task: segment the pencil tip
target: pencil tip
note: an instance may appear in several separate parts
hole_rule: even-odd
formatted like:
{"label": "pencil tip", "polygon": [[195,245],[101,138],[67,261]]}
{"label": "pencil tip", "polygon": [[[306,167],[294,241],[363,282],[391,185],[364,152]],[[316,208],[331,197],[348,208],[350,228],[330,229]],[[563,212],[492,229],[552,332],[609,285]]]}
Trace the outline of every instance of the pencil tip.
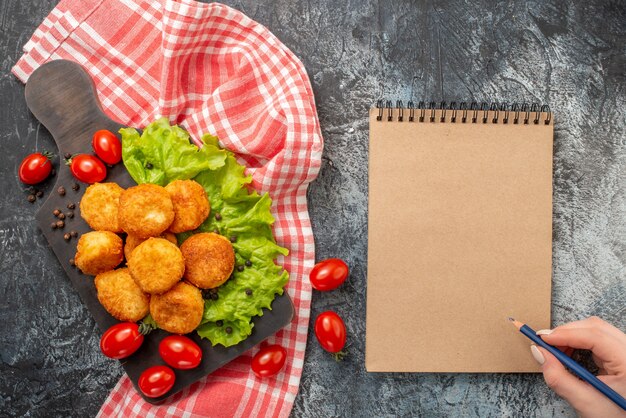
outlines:
{"label": "pencil tip", "polygon": [[512,322],[516,321],[515,320],[514,318],[510,317],[508,317],[508,320]]}

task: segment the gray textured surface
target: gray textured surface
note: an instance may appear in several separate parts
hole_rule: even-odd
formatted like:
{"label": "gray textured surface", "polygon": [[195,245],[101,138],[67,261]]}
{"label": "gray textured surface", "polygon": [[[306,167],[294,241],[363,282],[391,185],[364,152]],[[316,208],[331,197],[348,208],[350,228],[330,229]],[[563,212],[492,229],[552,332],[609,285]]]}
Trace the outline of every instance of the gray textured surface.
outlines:
{"label": "gray textured surface", "polygon": [[[292,416],[332,416],[574,416],[570,408],[547,389],[538,375],[491,375],[367,374],[364,370],[364,345],[367,225],[367,109],[379,96],[409,100],[524,100],[548,103],[555,111],[553,320],[556,324],[595,314],[626,329],[626,73],[626,4],[620,1],[564,2],[450,2],[298,1],[249,1],[227,2],[268,27],[303,60],[312,82],[326,144],[320,176],[310,189],[309,200],[317,247],[317,258],[343,257],[353,269],[348,283],[334,293],[314,293],[312,317],[330,307],[344,316],[349,331],[350,357],[339,365],[321,349],[310,333],[300,392]],[[26,110],[21,84],[8,72],[34,29],[57,2],[53,0],[2,0],[0,8],[0,196],[0,415],[65,416],[94,415],[121,374],[121,367],[99,355],[96,327],[32,221],[36,205],[27,203],[15,173],[21,157],[34,150],[53,149],[51,137]]]}

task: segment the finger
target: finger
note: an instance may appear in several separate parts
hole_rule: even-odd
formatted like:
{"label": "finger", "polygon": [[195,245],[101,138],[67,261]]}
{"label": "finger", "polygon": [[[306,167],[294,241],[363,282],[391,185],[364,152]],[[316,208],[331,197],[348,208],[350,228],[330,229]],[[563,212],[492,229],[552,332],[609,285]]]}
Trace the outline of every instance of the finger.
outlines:
{"label": "finger", "polygon": [[541,334],[541,338],[546,342],[552,345],[558,345],[581,349],[591,350],[596,357],[607,363],[611,363],[615,365],[626,365],[626,351],[624,346],[614,337],[596,328],[577,328],[567,329],[555,329],[551,334]]}
{"label": "finger", "polygon": [[[531,349],[535,358],[542,366],[542,371],[546,384],[560,396],[570,403],[577,411],[583,411],[596,402],[601,401],[602,396],[595,389],[585,382],[580,380],[568,372],[562,364],[551,354],[547,350],[533,345]],[[539,360],[543,358],[543,363]]]}
{"label": "finger", "polygon": [[570,322],[559,326],[553,329],[562,329],[585,328],[596,328],[600,329],[617,338],[626,344],[626,334],[616,327],[609,323],[596,316],[592,316],[592,317],[581,320]]}
{"label": "finger", "polygon": [[611,388],[622,395],[626,395],[626,382],[622,376],[612,375],[605,376],[598,376],[598,379],[605,383]]}

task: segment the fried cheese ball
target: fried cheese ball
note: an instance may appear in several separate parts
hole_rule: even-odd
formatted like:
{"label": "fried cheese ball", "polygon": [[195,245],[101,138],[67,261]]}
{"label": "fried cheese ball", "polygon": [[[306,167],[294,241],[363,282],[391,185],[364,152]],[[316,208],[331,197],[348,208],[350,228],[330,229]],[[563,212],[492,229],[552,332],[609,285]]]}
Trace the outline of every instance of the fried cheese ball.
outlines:
{"label": "fried cheese ball", "polygon": [[80,202],[80,212],[82,217],[89,225],[92,229],[101,231],[122,232],[118,219],[118,212],[119,198],[124,189],[115,183],[94,183],[87,188]]}
{"label": "fried cheese ball", "polygon": [[[140,244],[148,238],[140,238],[134,235],[129,234],[126,239],[124,247],[124,253],[126,260],[129,260],[133,250]],[[162,234],[158,237],[166,239],[176,245],[178,244],[177,240],[176,235],[168,231],[167,231]]]}
{"label": "fried cheese ball", "polygon": [[210,211],[210,205],[205,190],[200,184],[192,180],[177,180],[172,182],[165,187],[171,198],[174,208],[175,215],[174,220],[168,229],[174,233],[179,233],[193,230],[200,226],[208,216]]}
{"label": "fried cheese ball", "polygon": [[96,275],[113,269],[123,261],[123,243],[121,238],[112,232],[108,231],[92,231],[82,235],[79,239],[77,246],[77,252],[75,256],[75,265],[84,273],[90,275]]}
{"label": "fried cheese ball", "polygon": [[140,288],[145,292],[152,295],[164,293],[173,287],[182,278],[185,266],[182,254],[179,248],[174,244],[163,238],[149,238],[135,248],[130,259],[128,261],[128,266],[132,277]]}
{"label": "fried cheese ball", "polygon": [[142,184],[127,189],[123,191],[119,199],[119,217],[120,227],[126,232],[141,238],[155,237],[166,231],[174,219],[174,210],[172,202],[168,192],[163,187],[152,184]]}
{"label": "fried cheese ball", "polygon": [[186,334],[192,332],[200,323],[202,319],[204,311],[204,301],[200,290],[196,287],[185,282],[179,282],[169,291],[160,295],[152,295],[150,302],[150,312],[152,317],[160,328],[168,332],[179,334]]}
{"label": "fried cheese ball", "polygon": [[128,268],[122,268],[98,274],[95,278],[95,284],[98,299],[102,305],[112,316],[121,321],[137,322],[146,316],[149,312],[149,304],[150,300],[149,296],[140,289],[130,275]]}
{"label": "fried cheese ball", "polygon": [[226,238],[218,234],[212,233],[199,233],[193,235],[186,240],[180,248],[185,262],[185,272],[184,277],[190,282],[200,288],[207,289],[218,287],[228,279],[233,271],[235,264],[235,255],[231,242]]}

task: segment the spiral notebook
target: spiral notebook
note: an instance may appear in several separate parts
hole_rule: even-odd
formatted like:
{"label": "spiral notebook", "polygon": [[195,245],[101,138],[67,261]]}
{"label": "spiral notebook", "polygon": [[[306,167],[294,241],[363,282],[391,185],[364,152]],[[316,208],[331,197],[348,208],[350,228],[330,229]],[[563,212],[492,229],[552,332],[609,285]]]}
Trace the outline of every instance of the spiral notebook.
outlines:
{"label": "spiral notebook", "polygon": [[538,372],[539,368],[530,355],[529,343],[506,319],[511,316],[526,322],[536,329],[550,328],[551,287],[553,117],[548,107],[490,104],[413,106],[379,102],[378,107],[370,110],[368,257],[366,337],[366,369],[371,372]]}

